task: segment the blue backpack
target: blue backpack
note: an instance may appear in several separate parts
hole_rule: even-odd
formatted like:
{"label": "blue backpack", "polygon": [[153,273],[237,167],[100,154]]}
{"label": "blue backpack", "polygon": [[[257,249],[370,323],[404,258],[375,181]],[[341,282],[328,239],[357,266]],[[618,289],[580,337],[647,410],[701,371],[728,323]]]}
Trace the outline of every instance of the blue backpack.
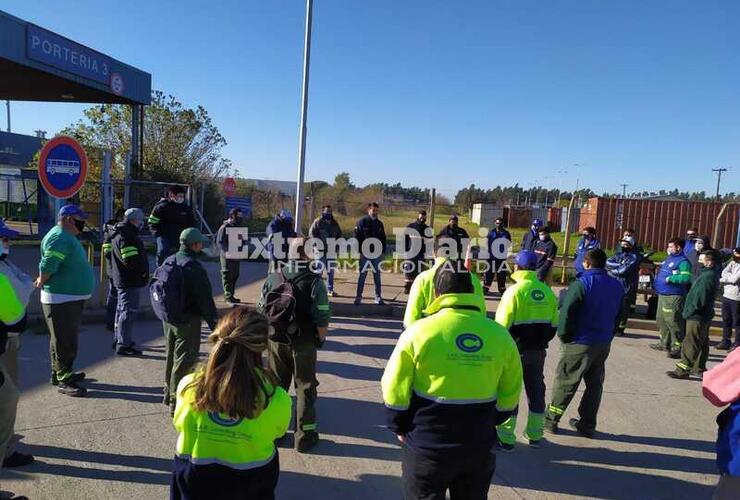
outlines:
{"label": "blue backpack", "polygon": [[183,268],[176,260],[176,255],[171,255],[155,270],[149,284],[149,293],[153,310],[157,318],[164,322],[172,324],[181,324],[187,322]]}

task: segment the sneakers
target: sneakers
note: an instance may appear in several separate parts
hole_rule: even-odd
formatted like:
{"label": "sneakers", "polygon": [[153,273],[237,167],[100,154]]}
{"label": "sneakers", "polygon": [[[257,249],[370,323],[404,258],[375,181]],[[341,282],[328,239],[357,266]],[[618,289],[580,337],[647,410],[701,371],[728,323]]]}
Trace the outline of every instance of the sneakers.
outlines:
{"label": "sneakers", "polygon": [[338,293],[333,290],[329,290],[328,292],[328,296],[331,297],[337,297],[339,296]]}
{"label": "sneakers", "polygon": [[714,347],[718,350],[723,350],[727,351],[731,349],[731,347],[732,347],[730,343],[726,341],[722,341]]}
{"label": "sneakers", "polygon": [[353,302],[354,305],[360,305],[362,300],[361,297],[356,297]]}
{"label": "sneakers", "polygon": [[384,305],[385,303],[381,297],[377,297],[374,299],[374,303],[377,305]]}
{"label": "sneakers", "polygon": [[496,449],[499,451],[506,453],[511,453],[515,450],[515,445],[513,444],[501,443],[503,442],[498,441],[496,445]]}
{"label": "sneakers", "polygon": [[34,457],[29,454],[24,454],[16,451],[10,455],[5,458],[2,463],[2,468],[9,468],[20,467],[32,464],[34,461]]}
{"label": "sneakers", "polygon": [[690,378],[690,373],[685,371],[678,368],[675,368],[677,369],[671,371],[667,371],[666,374],[671,378],[676,379],[680,379],[685,380]]}
{"label": "sneakers", "polygon": [[558,434],[559,430],[558,428],[558,424],[556,422],[548,421],[546,419],[544,426],[544,431],[553,434]]}
{"label": "sneakers", "polygon": [[668,358],[673,359],[680,359],[681,357],[681,351],[679,350],[671,350],[667,355]]}
{"label": "sneakers", "polygon": [[309,431],[304,434],[300,440],[296,441],[295,446],[295,450],[299,453],[305,453],[317,445],[319,441],[319,434],[315,431]]}
{"label": "sneakers", "polygon": [[69,381],[62,382],[60,381],[58,385],[58,393],[66,395],[73,397],[82,397],[86,396],[87,392],[86,388],[79,386],[77,382],[73,382],[68,380]]}
{"label": "sneakers", "polygon": [[228,298],[225,298],[225,302],[231,304],[240,304],[241,302],[241,300],[235,297],[232,296]]}
{"label": "sneakers", "polygon": [[529,440],[529,447],[534,449],[538,449],[541,448],[541,440]]}
{"label": "sneakers", "polygon": [[[67,378],[66,383],[76,383],[80,381],[85,379],[86,375],[85,372],[74,372],[71,376]],[[55,386],[59,385],[59,381],[57,377],[56,372],[52,372],[50,380],[51,384]]]}
{"label": "sneakers", "polygon": [[582,435],[589,438],[593,438],[595,434],[595,430],[586,428],[580,423],[580,420],[576,418],[571,418],[569,421],[569,426],[577,432]]}
{"label": "sneakers", "polygon": [[666,351],[667,349],[664,345],[660,343],[655,343],[657,344],[651,344],[649,347],[654,350],[659,351]]}
{"label": "sneakers", "polygon": [[120,356],[142,356],[143,352],[130,346],[121,346],[116,349],[116,354]]}

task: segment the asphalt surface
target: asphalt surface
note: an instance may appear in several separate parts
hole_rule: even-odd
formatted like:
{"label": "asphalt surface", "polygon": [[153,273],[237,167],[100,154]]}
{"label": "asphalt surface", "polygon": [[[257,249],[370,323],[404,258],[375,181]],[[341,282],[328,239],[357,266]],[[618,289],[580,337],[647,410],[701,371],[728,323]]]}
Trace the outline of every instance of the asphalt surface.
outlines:
{"label": "asphalt surface", "polygon": [[[35,454],[37,462],[30,466],[0,472],[0,490],[23,494],[32,499],[166,499],[176,436],[161,398],[164,367],[164,343],[159,323],[148,321],[136,328],[136,337],[146,350],[142,358],[116,358],[110,348],[110,334],[100,325],[84,325],[81,336],[78,368],[87,371],[89,396],[81,400],[60,395],[48,382],[48,336],[24,334],[21,358],[23,393],[19,408],[16,430],[23,438],[18,450]],[[535,451],[520,440],[514,453],[500,455],[489,498],[621,498],[708,499],[717,480],[713,449],[716,410],[702,398],[699,381],[675,381],[664,375],[674,362],[647,348],[656,336],[653,332],[639,331],[615,340],[608,365],[597,439],[589,440],[564,430]],[[384,428],[379,378],[401,328],[399,321],[369,318],[334,318],[328,342],[319,356],[319,429],[323,439],[312,454],[299,455],[289,447],[280,450],[281,471],[278,499],[400,499],[400,452],[393,435]],[[559,348],[554,340],[547,357],[546,380],[550,386]],[[563,420],[576,414],[578,395]],[[720,359],[713,349],[709,362]]]}

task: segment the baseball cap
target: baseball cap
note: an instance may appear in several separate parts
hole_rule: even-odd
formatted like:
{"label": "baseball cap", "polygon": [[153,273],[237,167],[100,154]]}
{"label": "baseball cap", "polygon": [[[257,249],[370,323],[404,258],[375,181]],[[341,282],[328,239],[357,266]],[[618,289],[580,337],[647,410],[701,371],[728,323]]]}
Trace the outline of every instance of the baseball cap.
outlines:
{"label": "baseball cap", "polygon": [[128,221],[136,220],[137,221],[143,221],[145,217],[143,211],[138,208],[128,208],[124,213],[124,219]]}
{"label": "baseball cap", "polygon": [[7,238],[12,238],[18,236],[19,232],[7,226],[4,221],[0,218],[0,237]]}
{"label": "baseball cap", "polygon": [[543,226],[543,222],[542,219],[536,218],[535,217],[532,221],[532,225],[537,226]]}
{"label": "baseball cap", "polygon": [[522,250],[516,255],[515,260],[516,265],[524,269],[534,269],[536,266],[538,258],[534,252],[527,250]]}
{"label": "baseball cap", "polygon": [[626,236],[620,241],[625,242],[630,244],[630,246],[634,246],[635,244],[635,238],[631,236]]}
{"label": "baseball cap", "polygon": [[458,215],[455,213],[454,213],[450,215],[448,220],[458,220]]}
{"label": "baseball cap", "polygon": [[58,218],[70,216],[76,216],[81,219],[86,220],[89,216],[77,205],[69,204],[62,207],[61,208],[58,214]]}
{"label": "baseball cap", "polygon": [[196,228],[187,228],[182,231],[179,238],[180,242],[187,245],[191,245],[200,242],[207,244],[211,241],[206,237]]}

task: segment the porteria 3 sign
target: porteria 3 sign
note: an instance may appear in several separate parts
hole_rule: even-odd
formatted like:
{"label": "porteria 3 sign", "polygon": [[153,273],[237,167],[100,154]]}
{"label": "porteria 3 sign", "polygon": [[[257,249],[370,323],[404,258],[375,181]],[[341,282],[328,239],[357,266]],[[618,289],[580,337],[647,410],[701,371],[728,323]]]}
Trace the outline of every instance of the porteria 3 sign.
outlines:
{"label": "porteria 3 sign", "polygon": [[75,139],[65,136],[57,136],[49,141],[40,152],[39,163],[39,179],[43,187],[48,194],[57,198],[68,198],[74,196],[85,183],[88,170],[87,157],[83,148]]}

